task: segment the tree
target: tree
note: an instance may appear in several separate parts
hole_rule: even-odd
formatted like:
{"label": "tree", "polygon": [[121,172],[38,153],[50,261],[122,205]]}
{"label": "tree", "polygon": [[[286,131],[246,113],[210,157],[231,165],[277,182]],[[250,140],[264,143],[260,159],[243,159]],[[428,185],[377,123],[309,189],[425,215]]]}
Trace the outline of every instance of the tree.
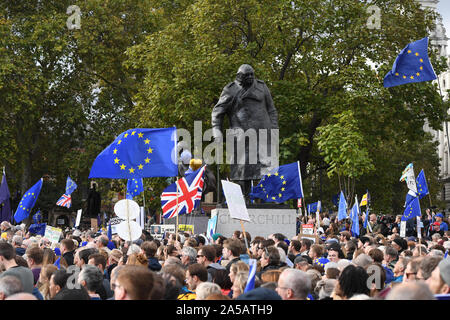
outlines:
{"label": "tree", "polygon": [[[247,63],[254,67],[258,78],[265,80],[271,91],[279,114],[281,163],[300,161],[307,196],[318,199],[313,187],[318,184],[314,180],[315,174],[327,168],[326,162],[317,147],[320,126],[325,133],[328,125],[335,125],[333,115],[352,115],[352,123],[358,127],[357,139],[365,143],[354,145],[364,152],[365,163],[374,165],[375,170],[370,174],[383,189],[389,191],[391,201],[384,201],[380,209],[391,210],[393,199],[400,195],[391,193],[402,185],[390,179],[404,168],[405,158],[398,159],[393,153],[401,146],[417,139],[421,141],[424,149],[432,149],[432,144],[424,139],[423,125],[426,119],[432,128],[440,128],[446,112],[432,83],[423,83],[388,89],[383,88],[382,80],[400,51],[406,44],[426,36],[434,24],[435,14],[422,10],[415,0],[369,1],[335,0],[260,1],[254,0],[198,0],[188,4],[181,0],[172,19],[167,19],[166,12],[158,12],[160,19],[168,22],[161,30],[148,36],[145,42],[128,50],[130,67],[146,71],[143,83],[136,96],[135,116],[142,126],[176,126],[192,130],[194,120],[202,120],[204,129],[210,126],[210,114],[224,85],[232,80],[240,64]],[[367,22],[371,13],[367,11],[369,3],[381,7],[382,24],[380,29],[368,29]],[[446,66],[431,53],[432,62],[437,74]],[[427,154],[423,161],[430,165],[435,159],[434,154]],[[337,182],[331,179],[324,184],[336,186],[333,194],[337,193]],[[420,154],[418,149],[409,149],[414,158]],[[357,177],[363,182],[369,172]],[[367,188],[356,181],[357,189]],[[387,160],[394,161],[386,168]],[[378,167],[388,170],[379,173]],[[385,152],[380,156],[378,149]]]}
{"label": "tree", "polygon": [[[56,179],[57,188],[64,190],[67,175],[71,175],[79,184],[79,200],[87,196],[89,169],[96,155],[112,141],[116,135],[133,125],[129,114],[134,105],[133,98],[136,83],[140,81],[139,72],[129,73],[123,65],[127,48],[138,43],[149,33],[157,28],[150,1],[129,0],[125,1],[92,1],[81,3],[79,9],[67,14],[71,1],[46,2],[35,0],[22,2],[0,1],[0,99],[2,103],[0,114],[2,148],[0,152],[0,162],[6,165],[13,179],[10,184],[23,192],[37,179],[46,174]],[[72,14],[81,14],[80,28],[71,30],[66,25]],[[108,181],[101,184],[105,191],[109,189]]]}

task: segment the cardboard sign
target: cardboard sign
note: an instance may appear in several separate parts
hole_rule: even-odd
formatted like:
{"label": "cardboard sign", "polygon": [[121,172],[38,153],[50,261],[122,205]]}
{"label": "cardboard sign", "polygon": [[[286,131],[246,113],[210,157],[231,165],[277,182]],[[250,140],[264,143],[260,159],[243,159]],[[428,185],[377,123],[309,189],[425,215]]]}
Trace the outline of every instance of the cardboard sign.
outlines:
{"label": "cardboard sign", "polygon": [[314,224],[303,224],[300,229],[300,233],[298,235],[299,238],[302,239],[308,239],[312,241],[314,243],[318,242],[318,236],[315,234],[314,229]]}
{"label": "cardboard sign", "polygon": [[58,243],[62,233],[62,229],[53,227],[47,225],[45,231],[44,237],[48,239],[53,243]]}
{"label": "cardboard sign", "polygon": [[91,227],[95,233],[96,232],[98,231],[98,222],[96,218],[91,218]]}
{"label": "cardboard sign", "polygon": [[314,225],[312,224],[303,224],[302,227],[302,233],[305,234],[310,235],[314,235]]}
{"label": "cardboard sign", "polygon": [[250,218],[248,212],[240,185],[227,181],[221,179],[223,189],[231,218],[245,221],[249,222]]}

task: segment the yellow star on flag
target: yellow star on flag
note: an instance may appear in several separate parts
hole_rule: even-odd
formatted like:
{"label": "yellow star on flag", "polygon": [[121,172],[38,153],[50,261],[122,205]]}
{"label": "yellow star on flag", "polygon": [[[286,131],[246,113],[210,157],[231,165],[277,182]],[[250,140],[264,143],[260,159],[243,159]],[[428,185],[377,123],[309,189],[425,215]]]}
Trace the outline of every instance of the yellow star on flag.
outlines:
{"label": "yellow star on flag", "polygon": [[150,148],[146,151],[148,151],[148,153],[152,153],[153,152],[152,148]]}
{"label": "yellow star on flag", "polygon": [[142,138],[143,137],[143,133],[141,132],[139,133],[138,134],[138,138]]}
{"label": "yellow star on flag", "polygon": [[143,169],[143,165],[141,164],[139,164],[138,167],[139,170],[142,170]]}
{"label": "yellow star on flag", "polygon": [[130,173],[134,173],[135,169],[134,168],[130,168],[129,171]]}
{"label": "yellow star on flag", "polygon": [[117,154],[117,151],[119,150],[115,149],[113,150],[113,154]]}
{"label": "yellow star on flag", "polygon": [[125,170],[126,166],[126,165],[123,164],[120,166],[121,170]]}
{"label": "yellow star on flag", "polygon": [[149,144],[150,140],[147,138],[148,139],[144,140],[145,144]]}
{"label": "yellow star on flag", "polygon": [[145,160],[145,164],[146,162],[148,164],[150,161],[151,160],[147,157]]}
{"label": "yellow star on flag", "polygon": [[117,156],[114,160],[115,165],[116,164],[119,164],[120,159],[118,159]]}

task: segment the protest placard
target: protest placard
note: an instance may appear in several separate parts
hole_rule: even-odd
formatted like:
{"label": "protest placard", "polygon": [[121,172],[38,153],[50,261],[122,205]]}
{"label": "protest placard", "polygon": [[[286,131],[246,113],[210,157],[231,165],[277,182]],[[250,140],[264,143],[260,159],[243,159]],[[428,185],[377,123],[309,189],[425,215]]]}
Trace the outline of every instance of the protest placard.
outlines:
{"label": "protest placard", "polygon": [[60,239],[62,233],[62,229],[50,226],[47,225],[45,231],[44,237],[48,239],[53,243],[58,243]]}
{"label": "protest placard", "polygon": [[249,222],[250,218],[248,212],[240,185],[227,181],[221,179],[223,190],[227,203],[230,215],[232,218]]}
{"label": "protest placard", "polygon": [[80,225],[82,212],[82,209],[80,209],[77,211],[77,215],[75,224],[75,228],[76,228]]}
{"label": "protest placard", "polygon": [[194,225],[179,224],[178,230],[180,231],[189,232],[192,234],[194,234]]}

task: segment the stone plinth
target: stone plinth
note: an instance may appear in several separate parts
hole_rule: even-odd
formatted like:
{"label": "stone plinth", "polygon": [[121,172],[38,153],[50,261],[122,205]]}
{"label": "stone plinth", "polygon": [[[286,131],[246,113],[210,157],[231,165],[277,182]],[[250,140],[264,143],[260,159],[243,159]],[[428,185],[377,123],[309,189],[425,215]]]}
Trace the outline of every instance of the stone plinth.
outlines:
{"label": "stone plinth", "polygon": [[[248,211],[251,222],[243,222],[245,231],[250,233],[252,239],[257,236],[266,237],[274,233],[281,233],[290,239],[292,237],[296,235],[296,221],[297,213],[295,209],[282,209],[278,208],[270,209],[261,208],[253,209],[249,208]],[[231,237],[235,230],[243,231],[239,220],[232,219],[227,208],[218,208],[211,211],[211,218],[218,214],[216,233],[219,233],[226,237]]]}

